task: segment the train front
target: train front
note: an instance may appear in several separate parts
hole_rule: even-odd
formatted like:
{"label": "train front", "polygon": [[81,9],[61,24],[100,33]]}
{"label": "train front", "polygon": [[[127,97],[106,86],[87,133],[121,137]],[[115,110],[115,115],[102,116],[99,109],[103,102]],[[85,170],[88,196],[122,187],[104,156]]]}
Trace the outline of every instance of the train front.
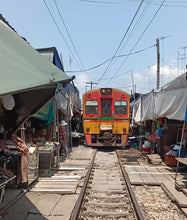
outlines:
{"label": "train front", "polygon": [[86,143],[89,146],[105,146],[122,147],[126,145],[128,138],[130,116],[129,99],[129,95],[122,91],[116,89],[106,88],[100,88],[102,89],[93,90],[84,94],[83,99],[83,124]]}

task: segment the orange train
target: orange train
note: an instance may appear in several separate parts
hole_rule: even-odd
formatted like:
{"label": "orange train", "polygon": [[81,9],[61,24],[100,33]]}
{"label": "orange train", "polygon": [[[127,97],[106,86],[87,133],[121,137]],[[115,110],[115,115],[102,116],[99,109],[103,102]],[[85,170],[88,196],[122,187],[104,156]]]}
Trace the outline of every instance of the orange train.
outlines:
{"label": "orange train", "polygon": [[83,125],[86,143],[89,146],[105,146],[122,147],[126,145],[128,138],[129,127],[130,119],[130,110],[129,95],[126,93],[120,90],[109,88],[102,88],[94,90],[88,92],[83,95]]}

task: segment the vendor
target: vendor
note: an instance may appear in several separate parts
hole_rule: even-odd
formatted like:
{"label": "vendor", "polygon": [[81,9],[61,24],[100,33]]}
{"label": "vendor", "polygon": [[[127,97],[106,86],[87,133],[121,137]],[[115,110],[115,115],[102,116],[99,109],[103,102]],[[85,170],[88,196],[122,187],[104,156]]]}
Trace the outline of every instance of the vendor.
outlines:
{"label": "vendor", "polygon": [[67,124],[63,119],[60,123],[59,130],[59,138],[60,146],[59,153],[62,157],[62,152],[63,150],[66,156],[67,156],[69,155],[68,150],[67,144],[66,131],[65,127]]}
{"label": "vendor", "polygon": [[156,135],[157,149],[157,153],[162,157],[160,158],[164,159],[164,155],[163,146],[162,147],[163,143],[163,136],[162,125],[160,125],[160,126],[157,130]]}

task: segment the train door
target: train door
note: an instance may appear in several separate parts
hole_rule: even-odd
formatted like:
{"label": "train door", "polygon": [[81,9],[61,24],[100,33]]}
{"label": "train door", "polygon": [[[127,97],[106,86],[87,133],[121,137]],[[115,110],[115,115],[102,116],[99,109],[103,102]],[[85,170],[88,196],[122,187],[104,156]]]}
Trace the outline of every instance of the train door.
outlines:
{"label": "train door", "polygon": [[101,102],[101,117],[111,117],[111,105],[112,107],[111,103],[112,105],[112,100],[110,99],[102,99]]}

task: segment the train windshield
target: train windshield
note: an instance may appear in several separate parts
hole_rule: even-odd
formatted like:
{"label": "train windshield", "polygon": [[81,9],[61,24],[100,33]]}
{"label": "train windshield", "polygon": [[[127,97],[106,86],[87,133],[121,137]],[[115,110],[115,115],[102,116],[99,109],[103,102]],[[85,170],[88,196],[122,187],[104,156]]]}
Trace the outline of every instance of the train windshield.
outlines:
{"label": "train windshield", "polygon": [[85,112],[87,114],[97,114],[98,112],[98,101],[86,101]]}
{"label": "train windshield", "polygon": [[120,114],[118,115],[123,114],[127,114],[127,102],[125,101],[115,101],[115,107],[114,111],[115,109],[115,114]]}
{"label": "train windshield", "polygon": [[101,105],[102,109],[102,114],[105,115],[110,115],[111,113],[111,100],[110,99],[108,100],[102,100],[101,104],[102,106]]}

